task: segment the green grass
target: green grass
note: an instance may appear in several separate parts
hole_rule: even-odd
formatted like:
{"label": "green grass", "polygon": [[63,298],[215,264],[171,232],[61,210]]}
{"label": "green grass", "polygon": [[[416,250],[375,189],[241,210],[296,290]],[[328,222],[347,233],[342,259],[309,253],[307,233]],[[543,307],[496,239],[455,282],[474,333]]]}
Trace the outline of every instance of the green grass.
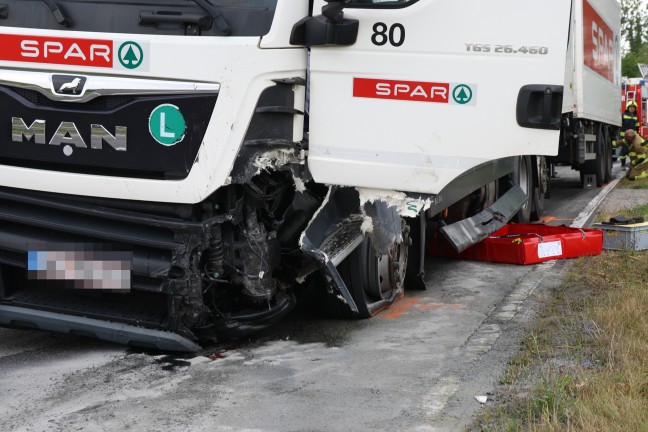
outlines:
{"label": "green grass", "polygon": [[617,185],[616,187],[620,188],[629,189],[648,189],[648,178],[645,178],[637,180],[628,180],[627,178],[623,178]]}
{"label": "green grass", "polygon": [[612,217],[620,215],[627,217],[635,217],[639,216],[643,217],[648,222],[648,204],[644,204],[633,208],[623,209],[618,211],[613,214],[606,212],[601,212],[596,216],[595,221],[598,222],[607,221]]}
{"label": "green grass", "polygon": [[[532,332],[522,341],[519,353],[510,361],[508,370],[502,380],[502,394],[497,398],[506,402],[486,410],[471,429],[487,431],[648,431],[648,252],[641,251],[619,252],[607,251],[598,256],[581,258],[573,261],[562,285],[542,310]],[[625,211],[626,216],[648,216],[648,204]]]}

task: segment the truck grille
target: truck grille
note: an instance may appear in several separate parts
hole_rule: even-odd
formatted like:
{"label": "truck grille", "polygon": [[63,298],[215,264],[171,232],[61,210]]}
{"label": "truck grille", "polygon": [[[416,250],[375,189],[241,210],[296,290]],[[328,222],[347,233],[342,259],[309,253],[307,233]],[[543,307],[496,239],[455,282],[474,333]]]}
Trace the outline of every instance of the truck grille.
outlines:
{"label": "truck grille", "polygon": [[[215,106],[218,95],[213,93],[201,93],[127,96],[101,96],[83,103],[54,101],[34,90],[0,85],[0,164],[36,169],[128,178],[143,178],[161,180],[176,180],[186,178],[193,167]],[[186,127],[180,140],[172,145],[164,145],[157,141],[149,123],[154,111],[171,104],[182,117]],[[98,125],[105,131],[97,144],[92,125]],[[120,137],[118,145],[107,139],[107,134]],[[36,132],[30,127],[36,121],[44,126]],[[61,127],[67,128],[65,134],[57,133]]]}
{"label": "truck grille", "polygon": [[134,96],[102,96],[81,104],[68,102],[56,101],[50,99],[39,92],[32,90],[14,87],[14,88],[5,87],[10,91],[32,103],[39,106],[67,110],[76,107],[85,111],[100,111],[111,110],[136,100]]}
{"label": "truck grille", "polygon": [[[0,187],[0,303],[121,322],[174,331],[177,311],[171,305],[177,303],[173,300],[196,288],[192,284],[195,279],[190,270],[190,258],[197,249],[206,247],[204,226],[199,222],[172,217],[118,209],[104,206],[109,200],[97,200],[96,204],[87,198],[79,200],[63,195],[35,193]],[[43,244],[74,243],[105,245],[133,254],[131,288],[128,293],[118,293],[95,290],[63,289],[59,286],[27,280],[27,252],[31,243]],[[169,276],[173,268],[183,268],[182,276]],[[115,207],[124,206],[121,200]]]}

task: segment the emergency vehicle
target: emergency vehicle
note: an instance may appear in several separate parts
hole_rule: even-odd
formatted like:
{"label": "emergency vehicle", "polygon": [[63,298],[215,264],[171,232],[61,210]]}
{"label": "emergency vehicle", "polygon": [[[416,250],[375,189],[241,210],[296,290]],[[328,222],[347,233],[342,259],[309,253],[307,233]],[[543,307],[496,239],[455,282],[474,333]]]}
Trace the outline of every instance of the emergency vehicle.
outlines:
{"label": "emergency vehicle", "polygon": [[647,108],[648,88],[646,87],[646,83],[645,79],[633,78],[624,79],[622,85],[622,93],[621,114],[625,113],[628,102],[633,101],[636,103],[637,111],[637,117],[640,123],[639,130],[639,134],[643,137],[648,135],[648,125]]}
{"label": "emergency vehicle", "polygon": [[[269,326],[288,314],[298,297],[315,299],[338,317],[368,318],[395,303],[407,288],[423,288],[426,234],[438,229],[458,251],[476,243],[514,217],[523,222],[541,214],[547,175],[543,156],[556,155],[562,124],[563,91],[571,4],[562,0],[325,0],[4,0],[0,12],[0,325],[43,329],[168,350],[198,350],[200,341],[244,336]],[[601,79],[614,81],[616,71],[608,67],[616,42],[616,24],[600,24]],[[596,7],[604,0],[581,0]]]}

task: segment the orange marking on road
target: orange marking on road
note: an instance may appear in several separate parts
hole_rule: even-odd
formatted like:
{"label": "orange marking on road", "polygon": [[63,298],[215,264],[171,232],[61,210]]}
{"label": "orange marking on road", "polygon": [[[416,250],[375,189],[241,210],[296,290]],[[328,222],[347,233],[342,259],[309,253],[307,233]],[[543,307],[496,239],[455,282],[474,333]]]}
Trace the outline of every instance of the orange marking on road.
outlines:
{"label": "orange marking on road", "polygon": [[464,305],[452,304],[421,304],[422,299],[414,298],[405,298],[405,299],[396,304],[391,306],[387,311],[383,312],[380,316],[386,319],[397,319],[413,309],[427,310],[446,309],[461,309],[465,307]]}
{"label": "orange marking on road", "polygon": [[450,304],[424,304],[420,305],[415,306],[420,309],[461,309],[465,307],[464,305]]}
{"label": "orange marking on road", "polygon": [[547,223],[547,222],[560,221],[572,221],[575,219],[571,218],[559,218],[551,216],[545,216],[540,218],[540,222]]}
{"label": "orange marking on road", "polygon": [[395,319],[399,318],[414,307],[422,301],[417,298],[405,298],[389,309],[380,316],[387,319]]}
{"label": "orange marking on road", "polygon": [[385,310],[390,309],[393,305],[394,304],[401,301],[405,296],[405,295],[402,291],[395,299],[393,304],[391,305],[387,305],[383,307],[378,309],[371,314],[371,317],[373,317]]}

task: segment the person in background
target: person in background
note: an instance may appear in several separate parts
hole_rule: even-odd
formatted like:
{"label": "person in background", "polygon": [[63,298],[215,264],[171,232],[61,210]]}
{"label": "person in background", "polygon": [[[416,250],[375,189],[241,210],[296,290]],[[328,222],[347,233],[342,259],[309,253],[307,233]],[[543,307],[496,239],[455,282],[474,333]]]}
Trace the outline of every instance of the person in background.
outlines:
{"label": "person in background", "polygon": [[626,105],[626,109],[623,115],[622,119],[621,136],[622,140],[618,140],[625,144],[621,147],[621,151],[620,160],[622,166],[625,170],[626,160],[628,158],[629,146],[623,139],[626,131],[631,129],[638,133],[640,124],[637,114],[637,104],[634,100],[630,100]]}
{"label": "person in background", "polygon": [[633,129],[624,130],[624,139],[613,142],[613,146],[621,145],[628,149],[628,156],[630,159],[630,168],[626,175],[629,180],[634,180],[648,177],[648,143]]}

